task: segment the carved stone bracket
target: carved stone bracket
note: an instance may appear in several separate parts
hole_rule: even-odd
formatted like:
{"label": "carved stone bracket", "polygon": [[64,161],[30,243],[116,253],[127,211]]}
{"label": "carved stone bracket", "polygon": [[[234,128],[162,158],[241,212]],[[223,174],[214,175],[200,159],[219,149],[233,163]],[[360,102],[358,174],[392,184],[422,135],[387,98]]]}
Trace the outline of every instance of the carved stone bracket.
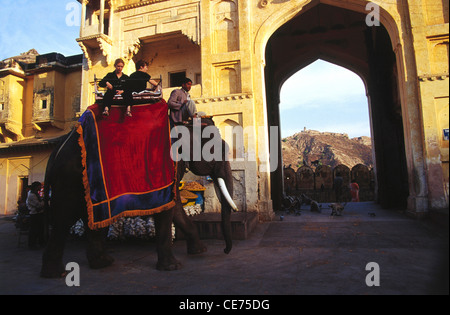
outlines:
{"label": "carved stone bracket", "polygon": [[15,141],[19,141],[24,139],[24,137],[22,134],[22,124],[19,123],[19,122],[12,120],[8,120],[4,125],[5,130],[6,130],[11,133],[15,136]]}
{"label": "carved stone bracket", "polygon": [[101,36],[96,38],[96,39],[98,43],[99,47],[102,52],[103,56],[106,58],[106,61],[108,65],[111,63],[112,57],[112,43],[109,38],[109,37],[106,36],[105,35]]}
{"label": "carved stone bracket", "polygon": [[92,65],[92,62],[90,58],[89,59],[89,54],[87,48],[83,43],[84,42],[78,41],[78,43],[80,47],[87,62],[87,65],[89,69]]}
{"label": "carved stone bracket", "polygon": [[133,43],[129,44],[125,49],[124,55],[124,59],[131,60],[139,51],[141,47],[141,43],[140,39],[138,39]]}
{"label": "carved stone bracket", "polygon": [[76,39],[82,50],[87,61],[88,67],[92,67],[92,59],[91,59],[94,54],[95,50],[100,50],[105,58],[108,65],[111,63],[112,57],[112,41],[107,35],[101,34],[95,34],[97,35],[92,35]]}

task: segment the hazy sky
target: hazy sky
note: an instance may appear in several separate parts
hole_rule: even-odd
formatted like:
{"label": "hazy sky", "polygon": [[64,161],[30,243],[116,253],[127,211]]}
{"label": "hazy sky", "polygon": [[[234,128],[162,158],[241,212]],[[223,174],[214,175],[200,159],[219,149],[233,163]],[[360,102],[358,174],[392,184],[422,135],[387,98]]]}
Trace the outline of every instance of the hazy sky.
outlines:
{"label": "hazy sky", "polygon": [[281,88],[280,103],[281,131],[283,138],[300,131],[304,128],[326,132],[348,133],[349,137],[370,136],[370,130],[368,102],[363,81],[358,75],[344,68],[321,60],[317,61],[302,69],[287,80]]}
{"label": "hazy sky", "polygon": [[[348,133],[350,137],[365,136],[370,136],[367,99],[363,83],[357,75],[343,68],[319,60],[295,74],[283,85],[280,98],[281,132],[283,138],[306,128],[321,131]],[[0,0],[0,19],[2,23],[0,30],[0,60],[15,56],[34,48],[41,54],[57,52],[67,56],[83,53],[75,39],[79,37],[80,11],[80,5],[77,1],[59,0]]]}

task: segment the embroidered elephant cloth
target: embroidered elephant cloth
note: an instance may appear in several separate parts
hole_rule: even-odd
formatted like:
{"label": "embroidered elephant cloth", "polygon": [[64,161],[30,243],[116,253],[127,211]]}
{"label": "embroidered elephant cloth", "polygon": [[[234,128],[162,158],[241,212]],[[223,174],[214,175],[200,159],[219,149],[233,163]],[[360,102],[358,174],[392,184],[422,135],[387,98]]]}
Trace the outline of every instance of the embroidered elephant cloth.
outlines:
{"label": "embroidered elephant cloth", "polygon": [[175,172],[174,163],[170,155],[170,135],[168,113],[168,106],[163,99],[159,103],[136,105],[132,107],[133,116],[128,118],[125,114],[126,107],[120,106],[112,106],[109,117],[101,115],[103,108],[97,104],[88,107],[79,120],[77,130],[80,135],[79,142],[82,154],[83,172],[83,181],[88,211],[90,229],[96,229],[108,226],[120,217],[141,216],[154,214],[168,209],[174,205],[174,190]]}

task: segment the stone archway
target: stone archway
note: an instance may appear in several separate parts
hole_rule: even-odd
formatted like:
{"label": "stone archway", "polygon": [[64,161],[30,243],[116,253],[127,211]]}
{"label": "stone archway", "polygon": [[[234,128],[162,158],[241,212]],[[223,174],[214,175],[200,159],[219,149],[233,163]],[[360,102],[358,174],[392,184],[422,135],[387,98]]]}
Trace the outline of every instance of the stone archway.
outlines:
{"label": "stone archway", "polygon": [[[412,156],[410,146],[405,144],[404,127],[409,127],[408,111],[403,105],[406,97],[405,93],[404,78],[398,73],[404,73],[398,34],[395,23],[390,19],[388,14],[380,9],[380,20],[382,24],[377,27],[369,27],[366,23],[365,1],[342,4],[336,1],[313,1],[295,11],[293,9],[278,13],[281,20],[271,34],[265,47],[265,71],[267,116],[268,126],[279,126],[279,94],[283,82],[297,71],[318,59],[322,59],[344,67],[357,73],[365,83],[369,102],[372,134],[374,138],[376,168],[377,200],[382,206],[407,208],[410,197],[416,195],[411,177],[408,157]],[[271,194],[275,210],[280,202],[279,182],[283,177],[281,164],[271,176]],[[281,153],[279,140],[279,146],[277,151]],[[279,164],[283,160],[278,158]]]}

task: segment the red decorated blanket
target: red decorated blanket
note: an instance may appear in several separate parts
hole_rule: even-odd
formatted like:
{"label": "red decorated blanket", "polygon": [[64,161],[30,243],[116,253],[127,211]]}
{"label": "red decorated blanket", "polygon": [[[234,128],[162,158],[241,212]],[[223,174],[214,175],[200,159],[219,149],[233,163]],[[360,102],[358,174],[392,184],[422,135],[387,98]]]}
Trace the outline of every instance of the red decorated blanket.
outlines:
{"label": "red decorated blanket", "polygon": [[79,142],[82,154],[82,161],[84,168],[83,179],[88,210],[90,228],[95,229],[105,227],[121,217],[151,215],[168,209],[174,205],[174,187],[175,171],[173,161],[170,156],[170,133],[166,102],[162,100],[154,104],[135,105],[132,109],[133,116],[128,118],[125,114],[126,107],[118,106],[112,106],[109,116],[102,116],[102,107],[96,104],[89,107],[79,120],[78,132],[80,136]]}

